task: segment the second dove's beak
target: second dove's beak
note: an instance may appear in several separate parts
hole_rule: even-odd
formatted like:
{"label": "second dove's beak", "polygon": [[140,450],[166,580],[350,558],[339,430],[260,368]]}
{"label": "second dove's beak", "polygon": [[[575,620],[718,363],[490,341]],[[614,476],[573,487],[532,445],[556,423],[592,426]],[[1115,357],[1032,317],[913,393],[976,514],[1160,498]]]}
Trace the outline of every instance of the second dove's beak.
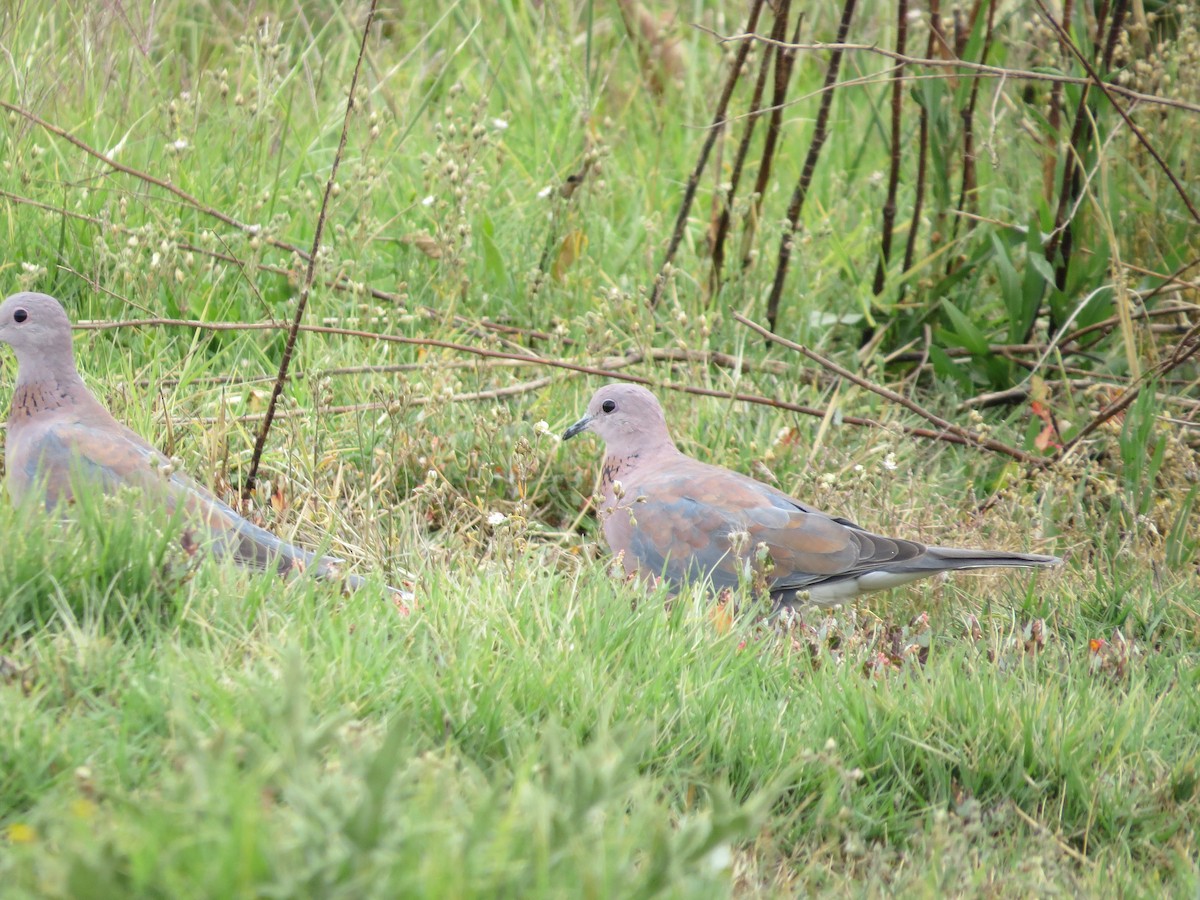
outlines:
{"label": "second dove's beak", "polygon": [[591,415],[586,415],[569,427],[563,434],[561,440],[567,440],[588,429],[592,419]]}

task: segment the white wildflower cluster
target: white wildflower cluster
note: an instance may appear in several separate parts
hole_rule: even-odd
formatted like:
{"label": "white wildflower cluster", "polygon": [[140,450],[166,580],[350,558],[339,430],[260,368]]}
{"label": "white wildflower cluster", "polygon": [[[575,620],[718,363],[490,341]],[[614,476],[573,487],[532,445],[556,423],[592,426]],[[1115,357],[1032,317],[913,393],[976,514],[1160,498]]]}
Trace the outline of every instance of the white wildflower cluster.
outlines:
{"label": "white wildflower cluster", "polygon": [[18,276],[18,283],[21,290],[30,290],[35,286],[39,279],[46,275],[48,271],[46,267],[42,265],[33,263],[23,262],[21,265],[21,272]]}

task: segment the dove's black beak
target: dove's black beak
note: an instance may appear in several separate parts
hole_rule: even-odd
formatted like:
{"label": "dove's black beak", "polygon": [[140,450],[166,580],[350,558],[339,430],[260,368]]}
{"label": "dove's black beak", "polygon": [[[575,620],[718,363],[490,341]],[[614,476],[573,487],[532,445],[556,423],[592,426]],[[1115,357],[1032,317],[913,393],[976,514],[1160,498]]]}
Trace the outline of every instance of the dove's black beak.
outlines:
{"label": "dove's black beak", "polygon": [[563,434],[561,439],[565,441],[588,429],[592,419],[591,415],[586,415],[569,427]]}

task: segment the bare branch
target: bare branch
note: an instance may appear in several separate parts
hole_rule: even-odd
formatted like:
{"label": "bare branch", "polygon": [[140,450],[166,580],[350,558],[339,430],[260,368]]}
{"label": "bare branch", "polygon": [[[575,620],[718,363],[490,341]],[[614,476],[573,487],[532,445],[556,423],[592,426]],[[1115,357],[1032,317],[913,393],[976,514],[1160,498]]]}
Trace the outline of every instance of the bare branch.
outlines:
{"label": "bare branch", "polygon": [[737,321],[766,338],[801,354],[842,378],[900,405],[927,420],[945,433],[953,435],[966,444],[1003,454],[1031,466],[1043,468],[1049,465],[1049,461],[990,438],[977,435],[926,410],[914,401],[892,390],[875,384],[866,379],[851,372],[812,350],[782,337],[734,311],[731,316]]}
{"label": "bare branch", "polygon": [[1088,83],[1092,84],[1103,94],[1170,181],[1193,218],[1200,224],[1200,212],[1193,203],[1183,185],[1170,167],[1154,148],[1140,128],[1136,125],[1123,107],[1115,101],[1113,95],[1120,93],[1105,83],[1059,22],[1053,16],[1041,0],[1034,0],[1047,20],[1058,34],[1064,45],[1069,48],[1088,74]]}
{"label": "bare branch", "polygon": [[333,159],[316,225],[304,280],[291,326],[288,333],[276,380],[257,437],[243,489],[243,498],[247,499],[253,490],[261,458],[284,384],[286,380],[303,316],[315,279],[315,270],[327,216],[327,212],[341,159],[345,149],[359,75],[378,1],[372,0],[364,26],[359,51],[349,88],[345,114],[338,147]]}
{"label": "bare branch", "polygon": [[[696,165],[688,179],[670,240],[662,263],[651,287],[649,304],[652,308],[657,304],[662,288],[666,281],[668,269],[682,240],[687,220],[700,178],[706,166],[713,146],[726,121],[725,111],[744,64],[749,48],[748,42],[739,47],[731,66],[728,76],[715,110],[712,124],[705,137]],[[756,27],[764,0],[754,0],[749,16],[748,29],[752,31]]]}
{"label": "bare branch", "polygon": [[[773,43],[778,47],[800,51],[832,51],[861,52],[886,57],[906,66],[953,69],[983,77],[1081,85],[1095,84],[1094,79],[1031,70],[1013,69],[955,59],[909,56],[876,45],[839,42],[816,42],[798,43],[775,41],[764,35],[748,33],[725,36],[701,26],[694,26],[713,35],[722,42],[755,41],[762,43]],[[1172,107],[1200,114],[1200,105],[1168,97],[1140,92],[1115,84],[1105,84],[1106,92],[1143,104]],[[769,112],[770,108],[764,108],[759,114]]]}

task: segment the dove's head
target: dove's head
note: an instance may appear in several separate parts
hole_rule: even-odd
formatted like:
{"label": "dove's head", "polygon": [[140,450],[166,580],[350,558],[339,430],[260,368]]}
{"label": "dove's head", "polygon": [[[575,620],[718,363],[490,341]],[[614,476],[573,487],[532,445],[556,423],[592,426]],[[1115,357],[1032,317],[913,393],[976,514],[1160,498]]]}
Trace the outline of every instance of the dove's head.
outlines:
{"label": "dove's head", "polygon": [[627,456],[649,449],[674,445],[669,435],[662,408],[652,393],[645,388],[635,384],[617,383],[603,386],[593,396],[583,417],[564,432],[563,439],[568,439],[584,431],[593,431],[605,441],[609,453],[615,456]]}
{"label": "dove's head", "polygon": [[22,368],[47,366],[52,368],[67,364],[74,370],[70,322],[60,302],[49,295],[31,292],[22,292],[10,296],[0,306],[0,341],[12,347]]}

